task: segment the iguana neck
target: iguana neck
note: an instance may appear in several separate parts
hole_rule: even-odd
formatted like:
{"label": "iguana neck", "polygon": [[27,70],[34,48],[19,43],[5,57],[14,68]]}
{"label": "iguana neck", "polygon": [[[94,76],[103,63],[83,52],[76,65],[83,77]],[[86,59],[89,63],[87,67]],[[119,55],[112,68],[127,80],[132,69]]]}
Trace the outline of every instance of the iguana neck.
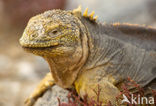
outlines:
{"label": "iguana neck", "polygon": [[88,56],[89,49],[88,44],[88,34],[87,30],[84,25],[79,22],[81,41],[80,47],[77,47],[71,55],[64,56],[48,57],[44,57],[47,62],[49,63],[50,69],[52,73],[52,75],[54,78],[56,84],[64,88],[68,88],[72,86],[72,85],[76,79],[79,72],[84,65],[87,60]]}
{"label": "iguana neck", "polygon": [[105,30],[109,30],[104,28],[106,27],[105,26],[100,24],[96,22],[90,21],[89,19],[83,18],[81,20],[84,25],[85,25],[87,29],[89,34],[88,33],[89,44],[88,42],[89,49],[89,53],[90,51],[86,65],[86,67],[87,69],[96,67],[96,63],[95,65],[96,62],[100,62],[99,59],[101,58],[101,60],[104,60],[105,57],[101,57],[101,55],[103,55],[103,52],[107,51],[108,48],[112,48],[111,47],[107,47],[105,46],[107,48],[104,48],[104,47],[105,43],[103,39],[106,39],[104,38],[108,39],[106,33],[105,35]]}
{"label": "iguana neck", "polygon": [[77,65],[80,60],[81,57],[82,59],[82,50],[80,49],[74,52],[76,53],[73,54],[77,54],[78,51],[80,54],[76,56],[76,55],[71,56],[67,57],[69,56],[64,56],[48,57],[44,57],[45,59],[48,63],[50,67],[50,70],[54,79],[56,84],[64,88],[68,88],[71,87],[73,80],[75,80],[75,78],[77,74],[77,69],[75,65],[76,63]]}

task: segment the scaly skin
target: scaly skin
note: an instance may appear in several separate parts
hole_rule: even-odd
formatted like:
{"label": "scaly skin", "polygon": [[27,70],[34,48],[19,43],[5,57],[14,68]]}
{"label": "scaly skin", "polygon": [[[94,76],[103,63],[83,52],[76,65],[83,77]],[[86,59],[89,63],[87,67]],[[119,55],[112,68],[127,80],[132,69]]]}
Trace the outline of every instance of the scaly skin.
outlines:
{"label": "scaly skin", "polygon": [[[143,86],[143,87],[147,85],[156,78],[156,51],[156,41],[156,30],[152,28],[147,27],[143,27],[135,25],[105,24],[101,24],[96,22],[97,17],[93,17],[94,13],[93,11],[89,16],[87,13],[88,9],[87,8],[82,17],[81,12],[80,6],[79,8],[72,11],[54,10],[48,11],[44,13],[31,18],[20,40],[21,46],[27,51],[36,55],[42,56],[49,64],[51,71],[52,77],[46,77],[32,95],[26,101],[27,105],[32,105],[39,96],[45,91],[47,87],[51,86],[55,83],[63,88],[68,88],[75,87],[76,91],[83,98],[84,94],[88,94],[88,97],[96,99],[96,95],[93,91],[93,89],[97,89],[98,84],[102,89],[100,96],[100,100],[106,103],[110,101],[115,105],[115,97],[119,94],[120,88],[121,83],[125,81],[128,76]],[[54,83],[48,82],[46,81],[54,79]],[[156,88],[155,84],[153,88]]]}

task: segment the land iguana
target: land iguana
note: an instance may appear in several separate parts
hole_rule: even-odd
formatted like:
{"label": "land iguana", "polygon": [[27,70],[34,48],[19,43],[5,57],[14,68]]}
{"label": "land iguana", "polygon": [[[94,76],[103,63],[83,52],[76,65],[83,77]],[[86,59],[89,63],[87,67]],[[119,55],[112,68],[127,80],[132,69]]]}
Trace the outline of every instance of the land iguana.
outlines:
{"label": "land iguana", "polygon": [[121,85],[128,77],[135,81],[142,87],[152,87],[152,89],[156,89],[156,29],[149,27],[127,24],[121,24],[117,23],[113,24],[103,24],[97,21],[97,17],[93,17],[94,13],[93,11],[89,16],[87,8],[82,15],[81,10],[81,6],[76,9],[67,11],[58,9],[54,10],[50,10],[38,15],[31,18],[28,23],[27,27],[26,27],[22,36],[19,41],[22,47],[27,51],[36,55],[42,56],[48,63],[50,67],[51,73],[48,73],[38,86],[32,95],[26,100],[26,104],[30,106],[34,104],[38,97],[40,97],[47,89],[47,88],[56,84],[63,88],[70,88],[74,87],[79,95],[83,98],[87,94],[89,99],[93,97],[96,98],[96,96],[92,89],[97,89],[98,84],[102,89],[100,95],[100,100],[106,103],[110,101],[115,105],[115,97],[119,94]]}

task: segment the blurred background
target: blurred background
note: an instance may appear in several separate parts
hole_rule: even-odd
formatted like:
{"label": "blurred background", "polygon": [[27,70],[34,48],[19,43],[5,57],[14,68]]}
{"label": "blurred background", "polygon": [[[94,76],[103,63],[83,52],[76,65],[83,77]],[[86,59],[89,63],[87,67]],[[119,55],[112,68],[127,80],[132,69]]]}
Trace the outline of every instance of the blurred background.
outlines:
{"label": "blurred background", "polygon": [[47,10],[56,8],[63,9],[67,10],[77,8],[81,4],[83,12],[86,7],[88,7],[90,12],[94,10],[97,16],[99,16],[98,20],[102,22],[111,23],[115,22],[128,23],[147,25],[151,26],[156,27],[156,0],[76,0],[20,0],[0,0],[0,106],[23,106],[23,101],[32,91],[43,77],[49,70],[47,63],[40,57],[30,54],[24,52],[20,46],[18,41],[21,36],[24,29],[30,17],[43,12]]}

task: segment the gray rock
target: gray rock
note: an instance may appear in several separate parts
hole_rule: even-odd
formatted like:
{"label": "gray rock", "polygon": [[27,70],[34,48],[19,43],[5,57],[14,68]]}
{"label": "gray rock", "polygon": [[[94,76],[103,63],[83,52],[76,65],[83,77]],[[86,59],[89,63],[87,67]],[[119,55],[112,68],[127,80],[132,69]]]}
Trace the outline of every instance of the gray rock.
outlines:
{"label": "gray rock", "polygon": [[38,99],[34,106],[58,106],[58,97],[60,100],[62,104],[62,102],[67,103],[68,101],[67,94],[68,96],[69,91],[60,87],[56,85],[54,85],[54,86],[45,92],[43,96]]}

